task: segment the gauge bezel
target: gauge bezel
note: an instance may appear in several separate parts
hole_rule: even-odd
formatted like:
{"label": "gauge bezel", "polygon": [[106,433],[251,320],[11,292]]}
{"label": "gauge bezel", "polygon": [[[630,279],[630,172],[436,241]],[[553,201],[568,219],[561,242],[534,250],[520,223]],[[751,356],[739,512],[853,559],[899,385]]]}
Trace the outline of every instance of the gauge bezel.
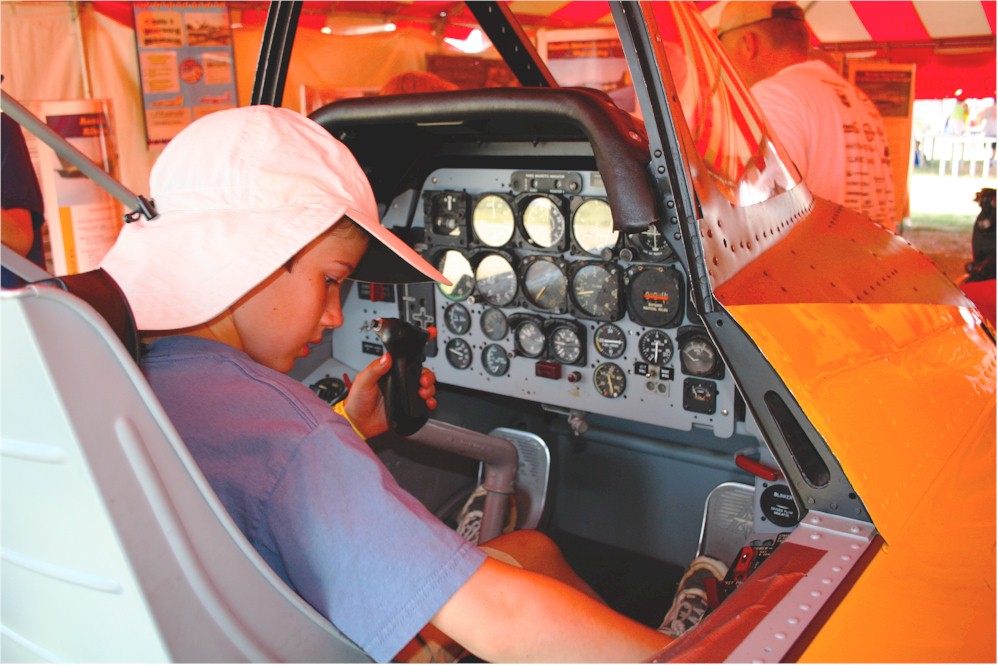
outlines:
{"label": "gauge bezel", "polygon": [[[470,197],[466,192],[453,190],[433,190],[424,193],[424,217],[423,221],[428,243],[440,246],[444,245],[466,247],[468,239],[468,212],[471,201]],[[439,234],[434,223],[440,203],[446,196],[453,196],[459,199],[462,209],[455,214],[458,221],[458,235]]]}
{"label": "gauge bezel", "polygon": [[[614,323],[602,323],[594,332],[593,339],[594,347],[600,357],[613,360],[623,357],[627,349],[627,336],[623,329]],[[605,330],[616,330],[619,335],[620,341],[620,351],[615,355],[611,355],[600,349],[598,339],[602,337],[601,332]]]}
{"label": "gauge bezel", "polygon": [[[444,310],[444,323],[447,330],[456,335],[463,335],[470,331],[472,323],[472,317],[470,312],[464,305],[459,302],[451,302]],[[463,330],[456,329],[452,324],[450,312],[463,312],[464,322],[467,324],[463,326]]]}
{"label": "gauge bezel", "polygon": [[[509,246],[515,240],[517,225],[517,212],[511,197],[505,194],[497,192],[484,192],[474,197],[469,218],[470,239],[472,246],[497,249]],[[490,197],[495,197],[501,200],[508,206],[512,218],[509,227],[509,236],[501,242],[493,244],[482,238],[476,225],[476,213],[480,204]]]}
{"label": "gauge bezel", "polygon": [[[624,295],[626,294],[622,268],[614,262],[590,261],[574,261],[568,264],[568,285],[570,313],[579,318],[596,321],[608,322],[619,321],[624,316]],[[603,268],[614,282],[616,293],[615,301],[605,314],[592,314],[581,302],[577,293],[576,280],[579,273],[592,266]]]}
{"label": "gauge bezel", "polygon": [[[519,271],[519,283],[524,302],[532,309],[555,314],[565,314],[568,310],[568,296],[569,284],[567,270],[567,262],[558,256],[531,255],[526,257],[520,262]],[[527,274],[536,263],[548,263],[553,265],[559,270],[564,282],[564,292],[560,302],[555,308],[547,308],[538,303],[533,295],[529,292],[527,284]]]}
{"label": "gauge bezel", "polygon": [[[627,234],[627,246],[630,247],[641,261],[659,263],[668,263],[676,260],[676,256],[671,245],[662,229],[662,221],[656,221],[649,225],[648,230],[640,232]],[[649,251],[644,244],[643,237],[650,229],[656,229],[662,237],[662,242],[665,248],[663,252],[655,254]]]}
{"label": "gauge bezel", "polygon": [[[604,252],[608,251],[613,255],[620,247],[624,234],[617,229],[613,221],[612,209],[605,197],[574,197],[571,203],[570,210],[569,225],[571,241],[571,252],[575,255],[587,257],[604,257]],[[579,242],[576,230],[576,221],[579,210],[591,202],[598,202],[605,205],[610,212],[611,228],[616,235],[615,241],[595,252],[586,248]]]}
{"label": "gauge bezel", "polygon": [[[447,248],[435,254],[433,264],[438,270],[452,281],[452,286],[448,287],[439,283],[436,285],[439,292],[450,301],[455,302],[460,302],[465,300],[476,291],[475,278],[475,266],[467,254],[459,249],[453,248]],[[467,263],[471,273],[467,275],[471,281],[471,285],[466,292],[456,297],[452,295],[457,288],[460,278],[456,280],[451,276],[446,274],[441,265],[442,260],[451,252],[463,258]],[[443,289],[448,288],[452,289],[452,293],[448,293]]]}
{"label": "gauge bezel", "polygon": [[[493,306],[488,306],[481,314],[479,320],[479,326],[484,336],[493,341],[497,341],[505,339],[509,334],[511,328],[509,320],[505,313],[500,308]],[[503,331],[501,335],[493,336],[496,333],[490,333],[485,322],[487,316],[494,316],[496,315],[500,316],[502,321],[502,327]]]}
{"label": "gauge bezel", "polygon": [[[625,298],[628,315],[633,322],[646,327],[663,328],[673,328],[678,326],[683,318],[685,307],[685,284],[683,275],[672,266],[648,265],[641,264],[629,267],[625,273],[625,281],[626,287]],[[636,295],[635,290],[639,288],[637,283],[647,273],[657,273],[672,281],[676,287],[675,308],[662,317],[656,312],[649,313],[635,306],[634,302]]]}
{"label": "gauge bezel", "polygon": [[[705,330],[700,328],[685,328],[680,330],[677,336],[677,346],[676,351],[680,360],[680,369],[684,375],[700,378],[721,379],[725,377],[725,365],[719,351]],[[690,370],[683,355],[683,351],[687,345],[694,341],[703,341],[714,351],[714,363],[710,370],[703,372],[694,372]]]}
{"label": "gauge bezel", "polygon": [[[547,359],[557,362],[563,365],[585,366],[587,362],[587,346],[586,327],[575,321],[566,319],[550,319],[544,322],[544,329],[546,341]],[[578,341],[579,347],[578,357],[573,360],[567,360],[558,356],[555,343],[555,335],[562,329],[569,329]]]}
{"label": "gauge bezel", "polygon": [[[514,209],[517,214],[517,229],[522,240],[521,245],[533,251],[560,253],[564,251],[570,235],[570,218],[566,212],[568,207],[566,202],[562,197],[551,194],[535,192],[530,192],[518,196],[514,201]],[[534,202],[541,199],[548,200],[561,216],[563,227],[561,237],[549,245],[542,245],[533,239],[527,227],[527,210]]]}
{"label": "gauge bezel", "polygon": [[[509,354],[504,347],[496,343],[486,345],[482,350],[481,358],[483,369],[487,375],[497,378],[505,377],[509,374],[510,366]],[[489,365],[487,359],[489,353],[496,350],[500,352],[503,359],[504,371],[500,374],[495,373],[489,369]]]}
{"label": "gauge bezel", "polygon": [[[509,316],[510,330],[512,334],[514,349],[517,355],[527,358],[536,359],[545,356],[548,346],[548,340],[545,329],[544,321],[541,317],[530,314],[519,313]],[[520,333],[521,329],[528,325],[536,326],[542,341],[541,348],[536,351],[531,351],[525,348],[521,342]]]}
{"label": "gauge bezel", "polygon": [[[650,365],[661,367],[669,364],[673,359],[675,355],[676,347],[670,335],[664,329],[658,328],[649,328],[641,334],[638,340],[638,351],[641,358]],[[646,347],[647,341],[652,337],[659,337],[664,338],[668,350],[666,358],[659,363],[649,357]]]}
{"label": "gauge bezel", "polygon": [[[522,284],[517,266],[512,256],[505,252],[493,251],[483,251],[476,254],[472,261],[475,284],[475,293],[483,302],[496,307],[513,307],[518,303]],[[505,261],[510,267],[514,282],[513,293],[504,301],[493,300],[486,296],[486,292],[482,288],[482,282],[479,278],[479,270],[482,263],[494,256]]]}
{"label": "gauge bezel", "polygon": [[[473,362],[474,355],[471,345],[464,338],[458,337],[454,337],[445,344],[445,357],[449,365],[456,369],[462,370],[470,368]],[[452,348],[461,347],[466,350],[467,363],[463,365],[455,364],[452,355]]]}
{"label": "gauge bezel", "polygon": [[[627,383],[626,372],[621,366],[613,362],[605,362],[597,365],[594,369],[592,379],[593,384],[598,394],[607,399],[615,399],[623,396],[626,391]],[[622,382],[619,391],[609,394],[600,387],[599,379],[605,372],[611,372],[619,376]]]}

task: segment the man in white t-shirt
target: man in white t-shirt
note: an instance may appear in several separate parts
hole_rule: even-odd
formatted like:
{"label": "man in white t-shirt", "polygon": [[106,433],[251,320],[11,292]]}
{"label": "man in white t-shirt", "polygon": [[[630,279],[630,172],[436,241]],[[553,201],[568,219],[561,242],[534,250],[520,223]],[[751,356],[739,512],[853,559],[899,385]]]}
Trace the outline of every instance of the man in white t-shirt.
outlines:
{"label": "man in white t-shirt", "polygon": [[823,62],[809,59],[810,36],[802,9],[793,2],[746,2],[728,1],[722,11],[717,33],[722,47],[760,105],[770,126],[795,163],[812,194],[861,212],[892,231],[897,225],[893,182],[884,123],[876,107],[865,94]]}

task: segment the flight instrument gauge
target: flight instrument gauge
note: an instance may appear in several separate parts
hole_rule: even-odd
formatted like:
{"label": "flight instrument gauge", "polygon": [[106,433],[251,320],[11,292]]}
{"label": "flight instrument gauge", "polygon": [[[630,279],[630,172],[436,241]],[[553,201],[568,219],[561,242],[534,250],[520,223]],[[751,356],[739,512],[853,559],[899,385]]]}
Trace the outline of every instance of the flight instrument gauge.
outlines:
{"label": "flight instrument gauge", "polygon": [[636,246],[641,259],[648,261],[662,261],[672,256],[672,251],[663,234],[659,228],[659,223],[656,222],[649,225],[647,229],[630,237]]}
{"label": "flight instrument gauge", "polygon": [[703,377],[715,376],[721,366],[721,360],[714,346],[706,336],[701,334],[694,334],[682,340],[680,348],[680,362],[682,371],[689,375]]}
{"label": "flight instrument gauge", "polygon": [[628,311],[632,319],[639,324],[650,327],[663,327],[677,324],[681,316],[683,303],[680,273],[673,268],[653,266],[638,266],[629,271],[628,295],[627,299]]}
{"label": "flight instrument gauge", "polygon": [[599,364],[594,370],[593,377],[594,384],[597,390],[603,397],[610,398],[616,398],[621,396],[624,392],[626,388],[626,376],[623,369],[618,365],[611,362]]}
{"label": "flight instrument gauge", "polygon": [[475,206],[472,216],[472,227],[478,240],[483,244],[493,247],[501,247],[511,241],[515,227],[515,222],[513,209],[503,197],[493,194],[482,197]]}
{"label": "flight instrument gauge", "polygon": [[604,249],[612,249],[616,246],[620,233],[614,229],[611,208],[605,201],[597,199],[591,199],[581,204],[576,210],[572,219],[572,232],[575,242],[582,251],[592,255],[599,256]]}
{"label": "flight instrument gauge", "polygon": [[572,325],[566,323],[554,327],[549,334],[549,343],[551,354],[557,361],[563,364],[578,364],[583,355],[583,342],[579,330]]}
{"label": "flight instrument gauge", "polygon": [[466,369],[471,365],[472,359],[472,348],[464,338],[453,338],[446,343],[445,354],[448,361],[452,366],[458,369]]}
{"label": "flight instrument gauge", "polygon": [[459,250],[448,250],[442,254],[436,265],[437,269],[451,282],[450,286],[438,284],[438,288],[447,298],[457,301],[464,300],[473,292],[475,283],[473,270],[469,260]]}
{"label": "flight instrument gauge", "polygon": [[479,293],[487,303],[497,306],[507,306],[516,298],[518,282],[516,273],[510,261],[500,254],[490,253],[483,257],[479,262],[475,272],[475,279]]}
{"label": "flight instrument gauge", "polygon": [[671,360],[674,352],[674,348],[671,339],[665,331],[658,329],[651,329],[646,332],[640,337],[638,345],[639,352],[642,358],[651,365],[660,366],[664,365]]}
{"label": "flight instrument gauge", "polygon": [[482,331],[486,337],[492,340],[501,340],[507,336],[509,329],[509,324],[506,315],[499,309],[492,307],[485,310],[481,316],[480,322]]}
{"label": "flight instrument gauge", "polygon": [[459,303],[453,303],[444,310],[444,319],[446,328],[451,332],[455,334],[465,334],[470,330],[471,322],[471,316],[468,310],[464,306]]}
{"label": "flight instrument gauge", "polygon": [[508,373],[510,365],[508,354],[503,347],[497,344],[489,344],[483,349],[482,356],[482,361],[486,372],[491,376],[500,377],[504,376]]}
{"label": "flight instrument gauge", "polygon": [[525,233],[530,242],[536,246],[545,249],[553,248],[560,245],[565,237],[566,227],[565,217],[558,205],[551,198],[540,196],[530,200],[523,212],[523,225]]}
{"label": "flight instrument gauge", "polygon": [[546,257],[529,257],[536,260],[530,261],[523,273],[523,284],[524,294],[531,303],[540,309],[552,311],[561,311],[565,309],[567,293],[567,277],[561,265],[553,260]]}
{"label": "flight instrument gauge", "polygon": [[593,341],[597,352],[602,356],[609,359],[613,359],[621,357],[624,353],[626,349],[626,338],[622,329],[614,324],[608,323],[602,325],[595,331]]}
{"label": "flight instrument gauge", "polygon": [[434,196],[432,200],[430,229],[437,236],[450,239],[460,239],[464,232],[465,220],[467,212],[466,194],[455,192],[444,192]]}
{"label": "flight instrument gauge", "polygon": [[571,292],[573,300],[582,313],[593,318],[606,321],[619,319],[621,310],[620,305],[621,279],[619,268],[612,264],[592,263],[585,263],[573,271],[571,279]]}
{"label": "flight instrument gauge", "polygon": [[515,324],[514,339],[516,350],[522,355],[531,358],[539,357],[544,351],[546,340],[541,323],[533,318],[524,318]]}

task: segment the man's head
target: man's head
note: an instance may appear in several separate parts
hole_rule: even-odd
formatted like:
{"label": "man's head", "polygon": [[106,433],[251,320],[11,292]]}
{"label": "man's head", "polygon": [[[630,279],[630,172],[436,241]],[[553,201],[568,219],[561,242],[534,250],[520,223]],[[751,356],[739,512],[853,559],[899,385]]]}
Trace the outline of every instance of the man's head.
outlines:
{"label": "man's head", "polygon": [[772,75],[789,65],[806,60],[810,38],[803,11],[796,3],[787,1],[765,2],[730,0],[724,6],[717,28],[717,34],[721,44],[732,63],[749,86]]}
{"label": "man's head", "polygon": [[387,247],[378,265],[359,267],[354,278],[382,282],[377,273],[394,271],[401,264],[433,280],[447,280],[380,223],[376,201],[365,175],[348,149],[319,125],[295,112],[267,106],[253,106],[216,112],[195,121],[169,143],[157,161],[151,175],[151,192],[160,215],[152,220],[127,224],[101,265],[121,286],[131,306],[140,330],[180,330],[210,321],[286,266],[289,260],[335,225],[348,218],[375,240],[370,247]]}

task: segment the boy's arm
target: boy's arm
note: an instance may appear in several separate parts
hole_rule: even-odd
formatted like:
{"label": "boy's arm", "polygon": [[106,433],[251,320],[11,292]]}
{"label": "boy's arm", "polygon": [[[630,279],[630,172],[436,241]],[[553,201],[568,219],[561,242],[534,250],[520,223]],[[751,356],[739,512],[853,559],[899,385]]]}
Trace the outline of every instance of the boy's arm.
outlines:
{"label": "boy's arm", "polygon": [[550,578],[489,559],[482,566],[435,615],[431,623],[480,658],[494,662],[638,662],[647,659],[671,642],[672,638],[621,615],[577,590]]}

